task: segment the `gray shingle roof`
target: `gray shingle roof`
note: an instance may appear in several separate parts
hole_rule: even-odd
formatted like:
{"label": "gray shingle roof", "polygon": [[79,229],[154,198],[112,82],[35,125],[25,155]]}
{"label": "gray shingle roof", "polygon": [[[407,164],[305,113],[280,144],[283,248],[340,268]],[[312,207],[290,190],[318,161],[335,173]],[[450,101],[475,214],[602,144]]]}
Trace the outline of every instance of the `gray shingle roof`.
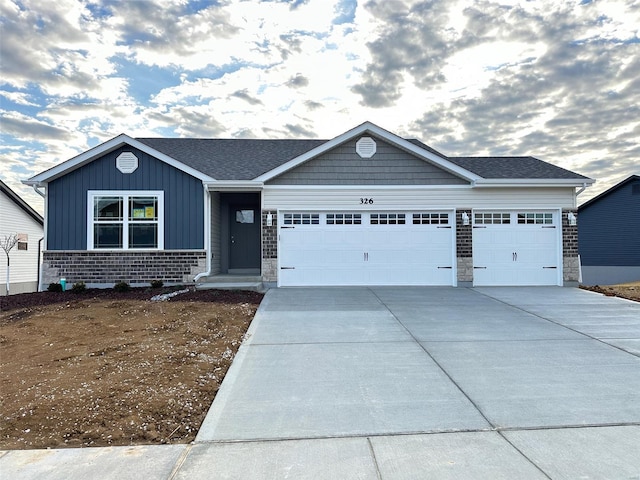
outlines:
{"label": "gray shingle roof", "polygon": [[[197,170],[218,180],[251,180],[327,142],[327,140],[271,139],[202,139],[180,138],[138,138],[137,140]],[[448,157],[416,139],[407,139],[411,143],[439,156],[485,179],[588,179],[588,178],[532,157]]]}
{"label": "gray shingle roof", "polygon": [[579,178],[587,180],[589,178],[530,156],[523,157],[446,157],[449,161],[484,178],[499,179],[575,179]]}
{"label": "gray shingle roof", "polygon": [[181,162],[218,180],[251,180],[289,161],[326,142],[326,140],[252,139],[200,139],[178,138],[138,138],[137,140]]}

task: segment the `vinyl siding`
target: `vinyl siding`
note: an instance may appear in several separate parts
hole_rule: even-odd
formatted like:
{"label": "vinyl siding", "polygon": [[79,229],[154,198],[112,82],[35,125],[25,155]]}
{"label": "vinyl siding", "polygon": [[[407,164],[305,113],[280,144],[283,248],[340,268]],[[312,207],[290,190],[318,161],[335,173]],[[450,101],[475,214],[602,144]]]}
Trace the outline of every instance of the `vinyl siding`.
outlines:
{"label": "vinyl siding", "polygon": [[[29,283],[32,288],[28,289],[34,292],[37,288],[38,256],[38,242],[43,236],[43,227],[13,201],[2,192],[0,192],[0,238],[13,234],[28,234],[27,250],[19,250],[17,245],[9,252],[10,264],[10,293],[18,293],[17,289],[11,287],[11,285],[22,283]],[[4,250],[0,249],[0,294],[6,294],[5,286],[6,282],[7,262]]]}
{"label": "vinyl siding", "polygon": [[[418,209],[467,208],[484,209],[538,208],[543,209],[575,208],[574,188],[502,188],[432,187],[346,187],[342,188],[280,187],[265,187],[263,194],[263,209],[270,210],[284,209],[291,210],[367,210],[403,208]],[[360,198],[373,198],[373,204],[361,204]]]}
{"label": "vinyl siding", "polygon": [[[164,246],[165,250],[183,249],[202,249],[204,241],[204,194],[201,181],[173,167],[131,147],[118,149],[49,183],[47,191],[48,199],[48,221],[47,250],[85,250],[87,246],[87,191],[92,190],[163,190],[165,214],[164,233],[165,237]],[[138,169],[130,174],[122,174],[116,167],[116,157],[124,151],[131,151],[138,157],[139,163]]]}
{"label": "vinyl siding", "polygon": [[640,185],[640,180],[623,185],[582,210],[578,210],[578,224],[579,248],[582,264],[586,266],[640,266],[640,194],[633,194],[633,184]]}
{"label": "vinyl siding", "polygon": [[358,139],[354,139],[275,178],[267,183],[271,185],[433,185],[464,185],[468,182],[430,163],[374,137],[377,145],[376,154],[371,158],[361,158],[356,152],[356,143]]}

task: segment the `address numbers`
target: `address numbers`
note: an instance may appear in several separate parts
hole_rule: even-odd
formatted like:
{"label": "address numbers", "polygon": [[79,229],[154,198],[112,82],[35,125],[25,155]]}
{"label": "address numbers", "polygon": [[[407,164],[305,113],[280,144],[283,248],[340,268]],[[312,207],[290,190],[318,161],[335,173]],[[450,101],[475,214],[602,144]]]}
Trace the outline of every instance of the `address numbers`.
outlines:
{"label": "address numbers", "polygon": [[374,203],[374,199],[372,198],[360,198],[360,204],[363,205],[371,205]]}

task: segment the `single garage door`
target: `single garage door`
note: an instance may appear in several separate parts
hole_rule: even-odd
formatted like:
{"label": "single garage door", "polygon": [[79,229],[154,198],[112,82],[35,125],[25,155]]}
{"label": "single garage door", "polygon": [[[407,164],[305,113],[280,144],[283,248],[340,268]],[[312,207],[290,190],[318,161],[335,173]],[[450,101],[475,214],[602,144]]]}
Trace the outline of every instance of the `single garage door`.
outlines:
{"label": "single garage door", "polygon": [[507,212],[473,212],[473,250],[474,286],[488,286],[511,285],[517,286],[534,285],[559,285],[559,241],[560,229],[558,225],[558,214],[554,212],[531,211]]}
{"label": "single garage door", "polygon": [[454,231],[452,220],[453,215],[449,212],[282,212],[279,218],[279,285],[284,286],[405,285],[453,285]]}

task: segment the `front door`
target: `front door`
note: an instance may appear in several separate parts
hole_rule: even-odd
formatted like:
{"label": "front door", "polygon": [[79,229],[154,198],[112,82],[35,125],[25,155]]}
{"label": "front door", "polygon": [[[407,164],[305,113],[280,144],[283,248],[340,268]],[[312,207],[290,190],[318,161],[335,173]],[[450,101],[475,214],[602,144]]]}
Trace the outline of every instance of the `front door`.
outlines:
{"label": "front door", "polygon": [[257,207],[250,205],[239,205],[230,205],[230,221],[229,270],[252,269],[260,269],[260,213]]}

